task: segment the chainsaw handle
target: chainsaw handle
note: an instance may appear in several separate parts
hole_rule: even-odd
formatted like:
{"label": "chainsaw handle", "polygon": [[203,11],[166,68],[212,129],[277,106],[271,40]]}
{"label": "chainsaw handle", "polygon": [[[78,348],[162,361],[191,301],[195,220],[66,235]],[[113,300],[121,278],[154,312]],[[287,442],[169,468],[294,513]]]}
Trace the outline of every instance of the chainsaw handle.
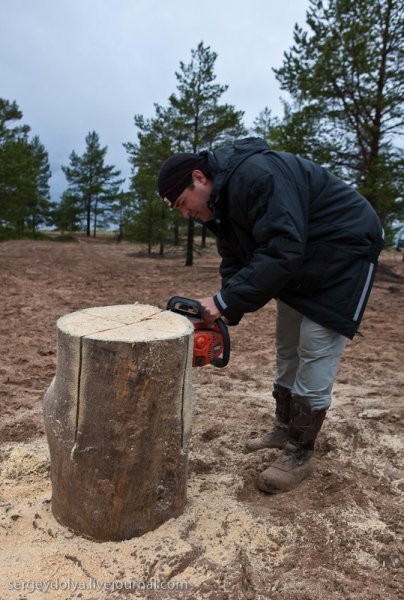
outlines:
{"label": "chainsaw handle", "polygon": [[215,323],[219,328],[223,338],[223,356],[212,360],[212,364],[217,367],[221,368],[225,367],[228,363],[230,358],[230,349],[231,347],[230,342],[230,338],[229,334],[228,329],[224,321],[220,318],[215,321]]}
{"label": "chainsaw handle", "polygon": [[[203,321],[203,310],[202,306],[199,301],[179,296],[175,296],[170,298],[167,304],[167,310],[172,310],[181,315],[188,317],[197,318]],[[187,308],[192,309],[187,311]]]}

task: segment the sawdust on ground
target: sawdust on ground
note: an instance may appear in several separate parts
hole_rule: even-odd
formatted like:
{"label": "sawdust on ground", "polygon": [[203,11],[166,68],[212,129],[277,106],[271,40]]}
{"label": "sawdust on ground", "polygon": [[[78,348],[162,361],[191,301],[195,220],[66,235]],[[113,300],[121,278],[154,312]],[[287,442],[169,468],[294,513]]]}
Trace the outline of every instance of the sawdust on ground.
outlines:
{"label": "sawdust on ground", "polygon": [[187,504],[183,515],[140,537],[121,542],[98,543],[81,538],[59,525],[52,516],[48,452],[42,417],[42,398],[56,370],[56,319],[63,315],[87,307],[138,302],[164,307],[169,297],[178,294],[193,297],[208,295],[219,287],[218,260],[213,248],[195,257],[194,268],[185,267],[182,255],[175,252],[164,258],[146,257],[132,245],[82,239],[79,243],[17,241],[0,244],[1,326],[0,400],[2,413],[0,431],[0,599],[113,600],[121,598],[235,600],[403,599],[403,522],[402,518],[404,489],[402,420],[403,372],[402,366],[404,325],[403,296],[404,266],[399,253],[385,252],[361,332],[347,347],[334,390],[334,403],[319,438],[314,474],[292,493],[270,497],[256,490],[256,476],[277,455],[274,449],[246,455],[243,450],[244,441],[251,433],[264,431],[273,421],[273,412],[268,410],[274,365],[274,303],[247,317],[232,331],[232,355],[230,365],[222,370],[209,367],[192,371],[196,409],[191,446]]}

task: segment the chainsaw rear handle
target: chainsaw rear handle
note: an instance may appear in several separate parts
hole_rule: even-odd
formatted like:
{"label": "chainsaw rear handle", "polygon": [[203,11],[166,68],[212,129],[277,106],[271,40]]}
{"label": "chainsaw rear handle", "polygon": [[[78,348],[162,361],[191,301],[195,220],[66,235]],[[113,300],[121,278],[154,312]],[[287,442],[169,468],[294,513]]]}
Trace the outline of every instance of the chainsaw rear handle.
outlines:
{"label": "chainsaw rear handle", "polygon": [[230,338],[229,334],[228,329],[223,319],[220,318],[215,321],[215,324],[219,326],[223,339],[223,356],[212,360],[212,364],[216,367],[223,368],[228,364],[230,357]]}
{"label": "chainsaw rear handle", "polygon": [[[170,298],[167,304],[167,309],[187,317],[198,319],[204,322],[203,308],[199,301],[179,296],[175,296]],[[211,364],[219,368],[223,368],[228,364],[230,357],[230,338],[227,326],[223,320],[220,318],[215,321],[215,324],[219,327],[223,339],[223,356],[219,358],[214,358]]]}

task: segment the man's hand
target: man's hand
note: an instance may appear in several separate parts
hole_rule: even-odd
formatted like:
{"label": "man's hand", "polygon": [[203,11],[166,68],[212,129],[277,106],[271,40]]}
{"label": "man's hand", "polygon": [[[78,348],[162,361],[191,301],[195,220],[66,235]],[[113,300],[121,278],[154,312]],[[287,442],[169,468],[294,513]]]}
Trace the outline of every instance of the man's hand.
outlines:
{"label": "man's hand", "polygon": [[203,314],[204,320],[207,325],[213,325],[214,322],[222,316],[213,299],[213,297],[207,297],[198,300],[203,308]]}

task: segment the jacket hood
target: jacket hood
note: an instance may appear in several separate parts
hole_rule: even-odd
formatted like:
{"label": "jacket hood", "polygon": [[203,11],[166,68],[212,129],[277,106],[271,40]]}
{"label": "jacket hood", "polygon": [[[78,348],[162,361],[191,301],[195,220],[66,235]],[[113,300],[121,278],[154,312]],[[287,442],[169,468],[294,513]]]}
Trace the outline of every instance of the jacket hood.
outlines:
{"label": "jacket hood", "polygon": [[232,143],[217,150],[208,153],[208,160],[209,168],[213,176],[214,182],[211,197],[211,204],[214,205],[217,201],[221,191],[225,187],[232,175],[239,165],[252,155],[270,150],[269,146],[265,140],[261,138],[251,137],[236,140]]}

